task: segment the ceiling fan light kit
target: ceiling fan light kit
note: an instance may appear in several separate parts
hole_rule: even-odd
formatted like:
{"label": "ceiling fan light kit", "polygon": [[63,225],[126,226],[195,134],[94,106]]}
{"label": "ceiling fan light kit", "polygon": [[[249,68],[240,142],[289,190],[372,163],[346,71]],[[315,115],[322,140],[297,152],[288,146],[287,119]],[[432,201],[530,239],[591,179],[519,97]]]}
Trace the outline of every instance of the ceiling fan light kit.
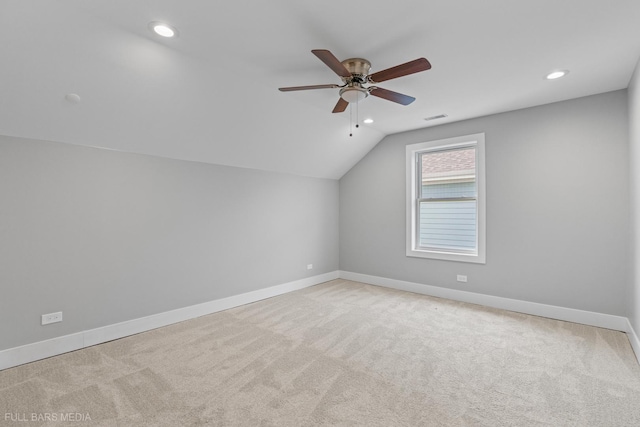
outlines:
{"label": "ceiling fan light kit", "polygon": [[367,97],[369,94],[367,90],[359,86],[351,86],[343,88],[339,91],[340,97],[349,103],[355,103],[360,101]]}
{"label": "ceiling fan light kit", "polygon": [[368,60],[361,58],[352,58],[340,61],[328,50],[320,49],[311,51],[316,56],[337,74],[343,80],[343,85],[330,84],[307,86],[288,87],[278,88],[282,92],[292,91],[331,88],[340,88],[339,93],[340,97],[332,112],[335,113],[344,112],[349,104],[358,102],[371,95],[403,105],[407,105],[415,101],[413,97],[378,87],[374,86],[365,87],[366,84],[377,83],[431,69],[431,64],[424,57],[394,67],[370,74],[371,64]]}

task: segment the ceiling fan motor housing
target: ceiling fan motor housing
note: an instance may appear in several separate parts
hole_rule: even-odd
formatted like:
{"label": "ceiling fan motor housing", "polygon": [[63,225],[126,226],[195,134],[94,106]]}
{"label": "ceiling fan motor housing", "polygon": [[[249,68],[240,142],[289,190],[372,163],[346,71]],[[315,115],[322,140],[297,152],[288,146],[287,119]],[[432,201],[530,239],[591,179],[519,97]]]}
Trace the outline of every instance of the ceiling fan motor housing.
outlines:
{"label": "ceiling fan motor housing", "polygon": [[370,72],[371,66],[370,62],[365,59],[361,58],[351,58],[346,60],[342,61],[342,63],[347,70],[351,73],[352,77],[341,77],[345,83],[348,83],[354,79],[359,79],[363,84]]}
{"label": "ceiling fan motor housing", "polygon": [[361,84],[366,83],[371,67],[370,62],[362,58],[351,58],[341,62],[347,70],[351,73],[351,77],[342,77],[343,82],[348,85],[340,90],[340,96],[346,101],[350,103],[355,103],[367,97],[369,93],[367,89],[363,88]]}

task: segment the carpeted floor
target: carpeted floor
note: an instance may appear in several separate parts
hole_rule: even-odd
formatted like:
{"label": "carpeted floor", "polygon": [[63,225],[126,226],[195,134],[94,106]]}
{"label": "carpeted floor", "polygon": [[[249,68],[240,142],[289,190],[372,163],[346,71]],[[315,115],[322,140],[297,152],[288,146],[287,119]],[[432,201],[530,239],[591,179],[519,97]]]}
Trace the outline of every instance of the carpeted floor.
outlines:
{"label": "carpeted floor", "polygon": [[0,425],[17,426],[204,426],[313,426],[317,425],[370,426],[640,426],[640,370],[625,333],[547,319],[340,280],[336,280],[296,292],[0,372]]}

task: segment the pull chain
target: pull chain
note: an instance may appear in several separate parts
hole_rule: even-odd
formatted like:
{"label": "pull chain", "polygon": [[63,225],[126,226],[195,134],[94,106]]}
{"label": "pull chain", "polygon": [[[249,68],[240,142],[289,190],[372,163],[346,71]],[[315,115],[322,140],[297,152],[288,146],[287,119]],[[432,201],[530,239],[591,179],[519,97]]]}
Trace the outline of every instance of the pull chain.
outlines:
{"label": "pull chain", "polygon": [[350,126],[349,128],[350,132],[349,136],[351,137],[353,136],[352,129],[352,123],[353,125],[352,116],[352,103],[349,103],[350,117]]}
{"label": "pull chain", "polygon": [[[350,102],[349,104],[350,120],[350,124],[349,128],[350,132],[349,135],[351,138],[353,135],[353,102]],[[355,101],[356,107],[356,121],[355,128],[359,128],[359,103]]]}

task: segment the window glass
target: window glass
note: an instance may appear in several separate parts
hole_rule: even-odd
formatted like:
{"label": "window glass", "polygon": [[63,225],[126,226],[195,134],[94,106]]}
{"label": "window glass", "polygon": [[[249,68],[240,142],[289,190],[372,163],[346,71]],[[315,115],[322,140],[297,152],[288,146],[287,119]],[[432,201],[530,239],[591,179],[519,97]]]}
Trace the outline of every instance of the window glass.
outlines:
{"label": "window glass", "polygon": [[476,185],[476,147],[419,153],[420,174],[419,197],[419,224],[418,247],[427,248],[464,251],[476,251],[477,226],[476,203],[477,190]]}

